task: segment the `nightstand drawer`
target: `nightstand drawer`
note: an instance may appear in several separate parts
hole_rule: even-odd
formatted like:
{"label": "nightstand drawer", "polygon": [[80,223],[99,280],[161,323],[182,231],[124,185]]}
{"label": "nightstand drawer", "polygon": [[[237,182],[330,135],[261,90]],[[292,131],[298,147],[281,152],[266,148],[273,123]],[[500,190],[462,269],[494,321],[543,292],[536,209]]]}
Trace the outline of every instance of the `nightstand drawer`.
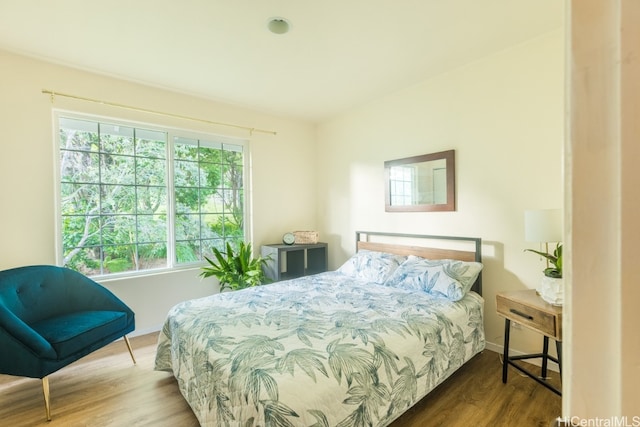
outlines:
{"label": "nightstand drawer", "polygon": [[557,316],[551,313],[545,312],[526,304],[507,298],[500,294],[497,294],[497,313],[515,322],[533,329],[543,334],[553,338],[558,338],[559,325],[556,324]]}

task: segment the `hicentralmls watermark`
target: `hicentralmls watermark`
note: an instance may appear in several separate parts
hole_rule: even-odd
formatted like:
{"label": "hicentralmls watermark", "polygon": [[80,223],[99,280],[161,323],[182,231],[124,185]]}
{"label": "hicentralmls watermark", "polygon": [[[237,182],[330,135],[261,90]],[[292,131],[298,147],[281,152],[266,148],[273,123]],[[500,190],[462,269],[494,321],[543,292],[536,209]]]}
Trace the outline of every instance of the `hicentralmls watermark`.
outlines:
{"label": "hicentralmls watermark", "polygon": [[594,418],[582,418],[575,416],[571,417],[558,417],[556,425],[570,427],[640,427],[640,416],[617,416],[606,418],[602,418],[598,417]]}

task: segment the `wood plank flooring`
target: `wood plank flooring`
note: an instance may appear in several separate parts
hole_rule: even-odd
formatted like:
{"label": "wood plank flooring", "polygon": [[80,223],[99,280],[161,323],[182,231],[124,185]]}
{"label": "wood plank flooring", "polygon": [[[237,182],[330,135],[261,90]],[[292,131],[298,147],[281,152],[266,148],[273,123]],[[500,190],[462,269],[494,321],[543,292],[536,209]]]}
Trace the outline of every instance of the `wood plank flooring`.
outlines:
{"label": "wood plank flooring", "polygon": [[[157,333],[132,338],[131,341],[138,364],[134,366],[123,341],[115,342],[50,376],[52,422],[46,421],[40,380],[0,375],[0,426],[20,427],[25,426],[75,427],[132,426],[187,427],[198,426],[197,420],[179,391],[172,374],[153,371]],[[415,406],[393,423],[392,427],[432,427],[502,426],[547,427],[561,412],[561,398],[510,367],[508,384],[501,383],[501,362],[498,353],[486,350],[474,358]],[[552,371],[552,380],[559,385],[558,375]]]}

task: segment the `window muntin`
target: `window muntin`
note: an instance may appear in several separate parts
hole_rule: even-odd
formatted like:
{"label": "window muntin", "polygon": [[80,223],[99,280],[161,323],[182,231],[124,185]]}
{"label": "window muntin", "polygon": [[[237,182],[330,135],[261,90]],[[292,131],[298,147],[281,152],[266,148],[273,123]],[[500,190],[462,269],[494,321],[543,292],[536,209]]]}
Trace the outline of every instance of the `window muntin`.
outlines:
{"label": "window muntin", "polygon": [[242,240],[244,235],[244,218],[243,163],[242,146],[192,138],[176,137],[173,144],[174,154],[174,165],[176,236],[177,262],[188,262],[194,259],[201,259],[212,252],[213,247],[224,250],[225,242]]}
{"label": "window muntin", "polygon": [[389,183],[391,187],[391,205],[409,205],[413,204],[413,198],[415,183],[415,168],[411,166],[395,166],[391,169]]}
{"label": "window muntin", "polygon": [[60,264],[92,276],[134,272],[174,267],[201,260],[210,255],[212,246],[221,248],[229,241],[244,240],[244,193],[243,186],[244,160],[242,143],[213,137],[196,138],[179,136],[177,131],[145,126],[127,125],[81,118],[61,116],[58,121],[59,129],[61,249]]}

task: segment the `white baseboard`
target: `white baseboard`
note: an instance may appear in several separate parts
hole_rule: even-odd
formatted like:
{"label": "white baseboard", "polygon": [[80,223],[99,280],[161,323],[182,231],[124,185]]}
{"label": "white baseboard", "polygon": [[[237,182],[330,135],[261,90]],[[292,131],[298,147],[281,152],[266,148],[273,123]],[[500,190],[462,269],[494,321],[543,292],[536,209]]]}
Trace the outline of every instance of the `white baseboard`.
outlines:
{"label": "white baseboard", "polygon": [[[160,326],[153,326],[148,328],[140,329],[136,329],[126,336],[130,338],[158,332],[162,329],[162,325],[158,325]],[[124,339],[122,337],[118,339],[120,340]]]}
{"label": "white baseboard", "polygon": [[129,334],[129,337],[133,337],[145,335],[150,333],[154,333],[159,331],[161,330],[163,325],[161,324],[150,327],[142,329],[137,329],[133,331],[133,332]]}
{"label": "white baseboard", "polygon": [[[495,352],[502,355],[504,351],[504,346],[493,343],[487,341],[485,344],[485,349]],[[548,369],[559,373],[559,365],[549,359],[548,365]],[[537,358],[528,360],[525,362],[541,367],[541,358]],[[509,353],[512,356],[517,356],[527,354],[523,352],[515,349],[510,348]]]}

